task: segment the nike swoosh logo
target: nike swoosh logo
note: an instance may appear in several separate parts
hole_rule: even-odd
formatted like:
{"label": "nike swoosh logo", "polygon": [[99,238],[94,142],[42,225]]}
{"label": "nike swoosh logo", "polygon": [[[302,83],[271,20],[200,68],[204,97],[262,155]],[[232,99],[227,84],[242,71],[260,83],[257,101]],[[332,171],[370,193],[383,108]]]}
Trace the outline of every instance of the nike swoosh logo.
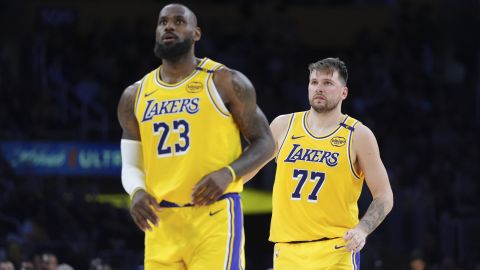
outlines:
{"label": "nike swoosh logo", "polygon": [[144,97],[148,97],[149,96],[159,90],[157,89],[149,93],[146,93],[144,96]]}
{"label": "nike swoosh logo", "polygon": [[305,135],[299,136],[292,135],[291,139],[293,140],[298,139],[304,137],[305,137]]}
{"label": "nike swoosh logo", "polygon": [[339,249],[345,247],[345,245],[342,245],[338,246],[340,245],[335,245],[334,247],[335,249]]}
{"label": "nike swoosh logo", "polygon": [[212,216],[223,210],[224,209],[222,209],[212,212],[210,211],[209,215]]}

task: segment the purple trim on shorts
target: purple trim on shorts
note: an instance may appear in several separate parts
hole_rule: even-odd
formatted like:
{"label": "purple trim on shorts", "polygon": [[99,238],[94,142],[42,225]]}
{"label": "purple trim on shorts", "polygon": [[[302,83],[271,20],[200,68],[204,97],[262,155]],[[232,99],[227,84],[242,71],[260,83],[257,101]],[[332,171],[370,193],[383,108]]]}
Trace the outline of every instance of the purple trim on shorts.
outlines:
{"label": "purple trim on shorts", "polygon": [[230,270],[240,270],[241,266],[241,255],[242,249],[241,249],[243,229],[243,217],[241,205],[240,197],[237,193],[236,196],[232,196],[233,207],[234,213],[233,217],[234,221],[233,232],[233,241],[232,260]]}
{"label": "purple trim on shorts", "polygon": [[360,252],[355,252],[357,253],[352,253],[352,259],[353,269],[356,270],[360,270]]}
{"label": "purple trim on shorts", "polygon": [[233,247],[231,247],[232,240],[233,236],[233,227],[232,220],[234,219],[232,211],[232,207],[233,200],[228,198],[227,197],[228,212],[229,212],[228,216],[229,216],[228,222],[230,231],[229,232],[229,236],[227,244],[227,262],[225,266],[225,270],[228,270],[231,259],[231,255]]}

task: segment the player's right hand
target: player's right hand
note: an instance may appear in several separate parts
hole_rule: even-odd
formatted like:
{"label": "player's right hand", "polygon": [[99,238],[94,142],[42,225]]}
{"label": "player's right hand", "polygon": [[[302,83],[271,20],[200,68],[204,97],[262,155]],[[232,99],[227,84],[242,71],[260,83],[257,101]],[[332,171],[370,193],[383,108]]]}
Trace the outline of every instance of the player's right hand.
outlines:
{"label": "player's right hand", "polygon": [[130,213],[133,219],[136,224],[141,230],[145,232],[147,230],[151,231],[152,228],[149,222],[155,226],[158,226],[159,218],[156,211],[162,211],[158,203],[155,198],[144,190],[138,190],[134,195],[132,199],[132,203],[130,209]]}

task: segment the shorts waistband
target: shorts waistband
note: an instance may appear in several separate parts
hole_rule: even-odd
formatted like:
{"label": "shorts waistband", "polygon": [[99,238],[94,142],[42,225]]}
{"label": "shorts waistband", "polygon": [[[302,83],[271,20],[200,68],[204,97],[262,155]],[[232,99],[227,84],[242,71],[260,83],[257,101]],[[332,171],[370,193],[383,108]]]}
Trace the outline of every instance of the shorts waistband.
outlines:
{"label": "shorts waistband", "polygon": [[[169,208],[182,207],[190,207],[194,205],[189,203],[188,204],[182,205],[180,205],[176,203],[168,201],[162,200],[159,205],[161,207]],[[222,200],[228,198],[238,198],[241,196],[237,193],[227,193],[225,194],[224,194],[217,199],[217,201]]]}
{"label": "shorts waistband", "polygon": [[324,241],[336,239],[341,237],[328,238],[326,237],[322,238],[313,240],[300,241],[296,241],[284,242],[282,243],[295,244],[306,243],[322,241]]}

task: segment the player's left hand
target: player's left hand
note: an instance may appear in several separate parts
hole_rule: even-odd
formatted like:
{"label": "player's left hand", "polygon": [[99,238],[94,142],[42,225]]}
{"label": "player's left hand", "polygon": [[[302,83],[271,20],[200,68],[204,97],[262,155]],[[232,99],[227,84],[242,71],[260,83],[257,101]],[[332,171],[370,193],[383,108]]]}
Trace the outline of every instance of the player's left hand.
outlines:
{"label": "player's left hand", "polygon": [[223,193],[226,189],[228,185],[232,182],[232,175],[226,167],[221,169],[213,172],[205,176],[197,183],[193,189],[192,198],[192,203],[195,205],[208,205],[214,203]]}
{"label": "player's left hand", "polygon": [[345,247],[347,251],[359,252],[364,246],[366,242],[366,238],[368,234],[367,234],[361,227],[357,226],[347,231],[344,237],[345,243],[346,241],[346,245]]}

